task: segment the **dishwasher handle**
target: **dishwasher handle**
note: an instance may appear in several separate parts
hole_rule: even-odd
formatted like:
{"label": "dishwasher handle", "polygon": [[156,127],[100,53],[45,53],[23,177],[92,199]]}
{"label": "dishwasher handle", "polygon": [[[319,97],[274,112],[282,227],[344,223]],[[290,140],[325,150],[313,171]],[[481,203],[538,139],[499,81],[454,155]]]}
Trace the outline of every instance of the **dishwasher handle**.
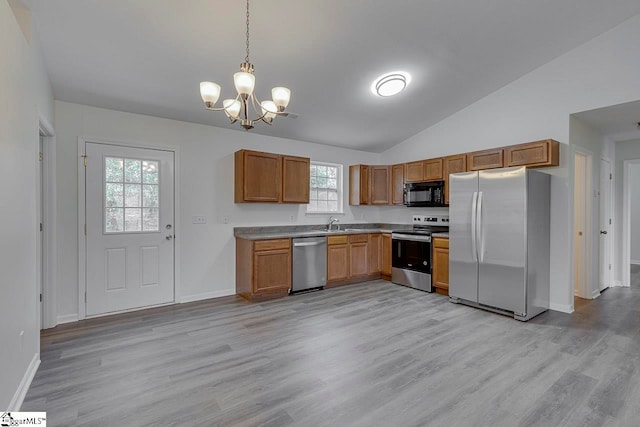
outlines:
{"label": "dishwasher handle", "polygon": [[316,241],[314,242],[294,242],[293,246],[295,247],[312,246],[326,245],[326,241]]}

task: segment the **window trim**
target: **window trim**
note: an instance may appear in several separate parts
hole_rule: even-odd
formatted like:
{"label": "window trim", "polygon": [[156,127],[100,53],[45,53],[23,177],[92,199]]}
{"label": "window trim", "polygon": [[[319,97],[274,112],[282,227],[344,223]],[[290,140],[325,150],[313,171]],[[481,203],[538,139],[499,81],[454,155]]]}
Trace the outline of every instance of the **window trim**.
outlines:
{"label": "window trim", "polygon": [[[344,215],[344,197],[343,164],[318,161],[311,160],[310,165],[319,166],[326,166],[333,167],[337,168],[337,172],[338,206],[338,211],[309,211],[309,204],[307,204],[305,210],[305,214],[310,216],[317,215]],[[309,185],[311,186],[311,180]],[[311,202],[311,196],[310,199]]]}

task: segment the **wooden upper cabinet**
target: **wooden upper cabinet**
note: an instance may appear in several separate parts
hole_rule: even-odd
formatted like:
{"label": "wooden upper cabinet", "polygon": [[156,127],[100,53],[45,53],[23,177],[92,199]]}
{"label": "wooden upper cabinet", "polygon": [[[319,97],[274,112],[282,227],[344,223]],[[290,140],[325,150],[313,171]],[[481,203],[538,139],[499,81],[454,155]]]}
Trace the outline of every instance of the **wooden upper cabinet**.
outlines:
{"label": "wooden upper cabinet", "polygon": [[369,180],[370,167],[367,165],[351,165],[349,169],[349,184],[350,188],[349,195],[349,205],[366,205],[370,204],[369,191],[370,193]]}
{"label": "wooden upper cabinet", "polygon": [[392,169],[388,166],[370,166],[370,204],[375,205],[388,205],[391,201],[391,178],[390,173]]}
{"label": "wooden upper cabinet", "polygon": [[396,205],[402,205],[404,201],[404,164],[397,164],[392,166],[391,167],[391,204]]}
{"label": "wooden upper cabinet", "polygon": [[449,175],[453,173],[463,172],[467,172],[467,156],[464,154],[460,155],[457,155],[445,157],[443,160],[444,173],[445,189],[445,204],[449,204]]}
{"label": "wooden upper cabinet", "polygon": [[435,159],[430,159],[406,163],[405,165],[404,178],[404,182],[419,182],[439,180],[443,179],[443,158],[437,158]]}
{"label": "wooden upper cabinet", "polygon": [[415,162],[410,162],[405,164],[404,177],[404,182],[420,182],[424,181],[424,177],[425,173],[424,170],[424,166],[425,166],[423,161],[417,161]]}
{"label": "wooden upper cabinet", "polygon": [[310,181],[310,159],[302,157],[284,156],[282,158],[282,202],[287,203],[309,203]]}
{"label": "wooden upper cabinet", "polygon": [[268,153],[246,150],[240,150],[235,153],[235,168],[234,199],[235,203],[253,202],[274,203],[309,203],[310,158],[286,156],[278,154]]}
{"label": "wooden upper cabinet", "polygon": [[549,139],[511,146],[505,148],[505,166],[521,166],[534,167],[559,166],[559,142]]}
{"label": "wooden upper cabinet", "polygon": [[501,147],[497,149],[492,149],[469,153],[467,155],[467,170],[472,171],[488,169],[501,168],[504,166],[504,151]]}
{"label": "wooden upper cabinet", "polygon": [[443,180],[443,158],[438,158],[436,159],[432,159],[424,160],[425,168],[424,166],[425,171],[424,180],[425,181]]}
{"label": "wooden upper cabinet", "polygon": [[258,152],[245,150],[241,150],[235,153],[235,203],[248,202],[269,202],[276,203],[280,201],[281,194],[282,164],[281,156],[277,154]]}

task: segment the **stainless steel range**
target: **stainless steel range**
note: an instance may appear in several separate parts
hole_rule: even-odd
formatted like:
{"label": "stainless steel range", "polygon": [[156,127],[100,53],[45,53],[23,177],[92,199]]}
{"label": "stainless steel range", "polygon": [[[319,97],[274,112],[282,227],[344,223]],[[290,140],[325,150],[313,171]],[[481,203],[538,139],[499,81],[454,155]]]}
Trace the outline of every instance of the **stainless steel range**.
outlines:
{"label": "stainless steel range", "polygon": [[398,284],[429,292],[433,291],[431,278],[432,258],[431,235],[435,232],[448,232],[449,217],[445,215],[414,215],[412,219],[413,229],[392,232],[392,282]]}

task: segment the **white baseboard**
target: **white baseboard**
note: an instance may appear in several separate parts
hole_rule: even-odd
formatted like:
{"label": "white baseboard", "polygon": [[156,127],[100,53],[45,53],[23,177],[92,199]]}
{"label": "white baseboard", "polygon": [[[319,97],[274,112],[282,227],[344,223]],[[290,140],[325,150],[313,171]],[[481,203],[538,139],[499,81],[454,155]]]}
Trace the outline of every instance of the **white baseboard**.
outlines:
{"label": "white baseboard", "polygon": [[574,308],[573,305],[571,305],[559,304],[550,302],[549,307],[550,310],[552,310],[570,314],[574,312]]}
{"label": "white baseboard", "polygon": [[19,386],[9,404],[7,411],[20,411],[21,408],[27,393],[40,364],[40,354],[36,353],[33,358],[30,364],[21,381]]}
{"label": "white baseboard", "polygon": [[640,265],[640,260],[630,260],[630,264],[636,265]]}
{"label": "white baseboard", "polygon": [[235,287],[233,288],[229,288],[217,291],[198,294],[186,296],[181,297],[180,303],[185,303],[203,300],[222,297],[226,296],[235,295],[236,291]]}
{"label": "white baseboard", "polygon": [[78,314],[69,314],[65,315],[58,315],[57,318],[57,325],[61,324],[74,322],[78,321]]}
{"label": "white baseboard", "polygon": [[600,296],[600,292],[597,288],[597,290],[593,290],[591,294],[591,299],[595,299]]}

